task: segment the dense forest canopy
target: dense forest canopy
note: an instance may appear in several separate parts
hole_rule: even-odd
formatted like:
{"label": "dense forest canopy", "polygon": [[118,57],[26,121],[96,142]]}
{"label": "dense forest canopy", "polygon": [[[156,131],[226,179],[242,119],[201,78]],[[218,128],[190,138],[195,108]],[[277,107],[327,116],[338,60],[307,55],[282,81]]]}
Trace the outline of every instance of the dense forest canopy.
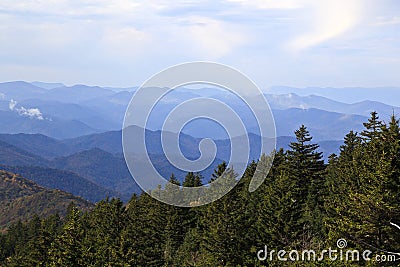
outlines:
{"label": "dense forest canopy", "polygon": [[[43,218],[36,216],[30,220],[12,224],[5,233],[0,236],[0,265],[9,266],[280,266],[289,264],[275,259],[271,261],[259,261],[256,253],[266,246],[271,249],[298,250],[319,249],[335,247],[338,239],[347,239],[347,249],[372,250],[375,255],[382,255],[388,252],[400,252],[400,231],[394,226],[400,224],[400,131],[399,120],[393,115],[388,122],[382,122],[374,111],[361,133],[351,131],[345,137],[339,155],[329,155],[329,162],[325,163],[307,128],[303,125],[295,132],[296,141],[291,143],[287,152],[282,149],[275,152],[274,164],[262,186],[253,193],[247,191],[258,162],[251,163],[235,188],[221,199],[205,206],[190,208],[181,208],[167,205],[157,201],[147,194],[134,195],[126,205],[116,198],[99,201],[91,211],[82,211],[74,205],[70,205],[64,218],[54,215]],[[344,266],[363,265],[373,266],[383,264],[375,261],[331,261],[327,258],[321,263],[312,261],[292,263],[298,266]],[[200,186],[202,180],[198,173],[188,173],[183,186]],[[221,163],[210,180],[216,179],[227,169],[226,163]],[[179,183],[175,176],[171,175],[170,182]]]}

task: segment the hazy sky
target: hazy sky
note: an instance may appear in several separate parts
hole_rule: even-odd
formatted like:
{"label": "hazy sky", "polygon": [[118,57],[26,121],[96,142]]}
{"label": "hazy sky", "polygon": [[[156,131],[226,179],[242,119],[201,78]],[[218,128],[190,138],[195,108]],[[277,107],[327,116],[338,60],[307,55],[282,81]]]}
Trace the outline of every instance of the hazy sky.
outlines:
{"label": "hazy sky", "polygon": [[87,0],[0,0],[0,81],[17,80],[59,82],[70,84],[79,83],[108,86],[128,86],[139,85],[150,76],[171,65],[194,60],[214,61],[230,65],[241,70],[263,88],[273,85],[306,86],[400,86],[400,0],[273,0],[177,1]]}

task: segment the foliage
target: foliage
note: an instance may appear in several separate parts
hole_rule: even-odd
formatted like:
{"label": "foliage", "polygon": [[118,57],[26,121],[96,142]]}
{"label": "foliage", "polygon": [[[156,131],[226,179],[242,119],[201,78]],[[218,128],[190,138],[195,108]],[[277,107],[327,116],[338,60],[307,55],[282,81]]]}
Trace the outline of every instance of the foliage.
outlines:
{"label": "foliage", "polygon": [[[189,208],[182,208],[166,205],[154,199],[148,194],[134,195],[125,206],[119,199],[107,199],[99,202],[89,211],[82,211],[72,204],[67,209],[67,216],[63,218],[45,213],[30,216],[30,221],[15,221],[9,224],[8,230],[0,236],[0,265],[11,266],[288,266],[377,266],[385,263],[358,261],[350,262],[325,260],[321,262],[281,262],[276,258],[271,261],[259,261],[256,254],[266,246],[270,249],[300,250],[336,248],[336,241],[340,238],[347,239],[347,249],[371,250],[375,254],[383,254],[387,251],[400,252],[399,230],[391,224],[400,224],[400,122],[393,116],[388,123],[380,121],[376,113],[372,113],[369,121],[365,123],[365,129],[360,135],[352,131],[346,135],[339,155],[330,155],[327,164],[323,160],[317,144],[312,143],[312,138],[306,127],[302,126],[295,132],[296,140],[291,143],[287,152],[282,149],[275,152],[273,165],[264,182],[257,191],[250,193],[248,189],[259,162],[251,162],[233,190],[217,201],[205,206]],[[3,171],[0,186],[1,191],[0,200],[4,203],[10,199],[23,199],[44,194],[41,187]],[[227,185],[237,179],[233,170],[222,162],[211,177],[206,177],[211,182],[226,181]],[[196,173],[188,173],[182,186],[202,186],[202,177]],[[158,194],[181,193],[181,188],[167,186],[154,192]],[[170,175],[171,184],[181,185],[175,176]],[[28,208],[20,211],[24,214],[30,214]],[[28,205],[28,201],[21,201],[19,205]],[[392,262],[385,265],[393,265],[399,262]]]}

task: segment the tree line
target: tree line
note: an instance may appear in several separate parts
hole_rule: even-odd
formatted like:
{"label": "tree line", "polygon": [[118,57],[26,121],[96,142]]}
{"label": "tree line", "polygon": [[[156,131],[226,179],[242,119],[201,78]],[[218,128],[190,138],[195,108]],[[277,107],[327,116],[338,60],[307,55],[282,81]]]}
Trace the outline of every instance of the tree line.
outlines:
{"label": "tree line", "polygon": [[[339,155],[332,154],[325,164],[318,145],[312,142],[312,137],[304,125],[295,131],[296,140],[289,145],[289,149],[275,151],[274,163],[263,184],[257,191],[250,193],[248,188],[258,162],[251,162],[236,187],[221,199],[205,206],[185,208],[166,205],[146,194],[134,195],[126,205],[118,199],[108,199],[98,202],[91,211],[82,213],[72,203],[69,207],[65,219],[55,215],[45,218],[34,217],[31,221],[14,223],[0,238],[0,266],[287,266],[289,262],[283,262],[276,259],[269,261],[260,261],[257,257],[257,252],[266,246],[271,249],[302,250],[335,247],[337,239],[347,239],[347,248],[363,250],[368,249],[379,255],[388,252],[400,252],[400,230],[393,225],[400,225],[400,131],[399,120],[393,115],[388,122],[381,121],[376,112],[372,112],[361,133],[349,132],[345,137]],[[322,262],[292,262],[294,266],[347,266],[362,265],[372,266],[384,264],[372,261],[331,261],[327,259]],[[201,186],[202,177],[197,173],[188,173],[182,186]],[[216,179],[228,169],[224,161],[218,166],[210,180]],[[171,175],[170,182],[180,184],[175,176]]]}

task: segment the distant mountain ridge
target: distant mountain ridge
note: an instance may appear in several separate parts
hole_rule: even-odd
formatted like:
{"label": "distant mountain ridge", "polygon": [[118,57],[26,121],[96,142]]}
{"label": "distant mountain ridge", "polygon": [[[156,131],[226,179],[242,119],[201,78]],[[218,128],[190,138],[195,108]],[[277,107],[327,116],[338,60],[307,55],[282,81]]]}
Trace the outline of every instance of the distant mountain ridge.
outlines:
{"label": "distant mountain ridge", "polygon": [[265,94],[266,97],[272,109],[278,109],[282,110],[290,108],[311,109],[318,109],[332,112],[365,116],[369,117],[371,111],[375,111],[383,117],[389,117],[392,113],[399,114],[400,112],[400,108],[375,101],[366,100],[349,104],[333,100],[328,98],[315,95],[301,96],[294,93],[290,93],[286,94]]}
{"label": "distant mountain ridge", "polygon": [[336,100],[337,101],[345,103],[357,103],[362,102],[368,100],[372,100],[387,104],[393,106],[400,106],[400,87],[389,86],[373,87],[306,87],[298,88],[300,87],[280,86],[272,86],[265,91],[265,92],[269,94],[284,94],[295,93],[302,96],[313,95],[317,95]]}
{"label": "distant mountain ridge", "polygon": [[[37,133],[60,139],[72,138],[91,134],[121,129],[126,108],[136,88],[109,88],[81,85],[67,86],[60,84],[43,83],[37,82],[29,83],[20,81],[14,82],[0,83],[0,121],[10,126],[0,129],[0,133]],[[375,101],[360,101],[350,104],[315,95],[299,96],[300,92],[330,92],[334,92],[335,88],[324,88],[304,90],[297,88],[285,88],[280,90],[272,89],[273,94],[265,94],[274,113],[279,136],[292,136],[294,130],[304,123],[312,130],[316,140],[320,141],[341,139],[343,133],[350,129],[357,130],[362,128],[361,121],[365,121],[371,111],[377,111],[382,119],[386,120],[392,114],[400,114],[400,108]],[[169,93],[160,102],[158,111],[168,111],[181,102],[194,97],[211,97],[222,101],[226,100],[233,105],[238,114],[245,114],[244,110],[237,98],[233,97],[225,91],[211,88],[195,89],[182,88]],[[202,126],[190,125],[184,129],[185,133],[195,137],[206,137],[203,133],[208,133],[209,137],[221,139],[220,132],[208,126],[202,131],[198,131]],[[27,110],[34,109],[41,114],[44,120],[40,120],[26,116],[15,110],[23,108]],[[148,129],[159,130],[165,115],[164,113],[149,122]],[[312,110],[305,115],[300,110]],[[10,104],[15,104],[14,110],[10,110]],[[338,89],[341,95],[346,91]],[[388,88],[389,92],[393,92],[394,88]],[[324,121],[328,116],[330,120]],[[291,89],[297,93],[290,92]]]}
{"label": "distant mountain ridge", "polygon": [[[95,134],[72,139],[60,140],[37,134],[0,134],[0,169],[17,173],[33,181],[42,186],[54,189],[59,189],[81,197],[92,202],[96,202],[107,197],[118,197],[127,202],[133,193],[139,194],[142,192],[132,178],[122,155],[121,131],[113,131],[105,133]],[[163,154],[160,141],[161,132],[146,130],[149,145],[148,147],[151,160],[159,173],[164,177],[168,179],[173,172],[180,181],[184,179],[186,173],[172,166]],[[202,172],[204,184],[208,182],[214,169],[224,160],[229,161],[230,145],[229,140],[216,140],[218,152],[217,157],[207,169]],[[198,146],[201,139],[182,134],[183,142],[181,147],[184,154],[192,158],[200,156]],[[337,153],[343,141],[320,141],[320,151],[324,152],[325,157],[332,153]],[[287,136],[277,138],[277,148],[283,147],[287,149],[290,142],[294,141],[294,137]],[[252,148],[258,148],[257,142],[258,136],[251,134]],[[137,155],[137,161],[145,160],[142,155]],[[251,154],[250,159],[258,160],[258,156]],[[134,128],[135,132],[144,130],[139,128]]]}

